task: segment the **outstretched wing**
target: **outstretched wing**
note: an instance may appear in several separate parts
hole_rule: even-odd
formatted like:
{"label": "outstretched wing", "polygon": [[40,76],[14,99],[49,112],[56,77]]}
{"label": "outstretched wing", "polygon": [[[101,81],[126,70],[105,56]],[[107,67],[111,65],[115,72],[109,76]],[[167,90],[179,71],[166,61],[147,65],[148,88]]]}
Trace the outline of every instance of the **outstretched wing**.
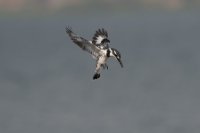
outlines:
{"label": "outstretched wing", "polygon": [[66,27],[66,32],[74,43],[76,44],[85,51],[90,52],[88,53],[93,54],[91,55],[96,58],[100,55],[99,54],[100,49],[96,46],[87,40],[75,34],[71,29],[72,28]]}
{"label": "outstretched wing", "polygon": [[108,48],[109,46],[107,45],[111,42],[110,41],[108,38],[108,34],[106,30],[102,28],[103,29],[98,29],[95,33],[93,37],[92,43],[98,47],[102,49]]}

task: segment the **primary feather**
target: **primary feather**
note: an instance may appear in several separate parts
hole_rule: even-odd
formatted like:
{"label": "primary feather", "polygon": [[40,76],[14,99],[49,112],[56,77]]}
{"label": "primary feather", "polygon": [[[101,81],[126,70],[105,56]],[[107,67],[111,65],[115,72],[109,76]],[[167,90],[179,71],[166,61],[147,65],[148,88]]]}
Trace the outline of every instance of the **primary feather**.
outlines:
{"label": "primary feather", "polygon": [[100,49],[93,44],[89,41],[85,39],[84,38],[77,35],[73,32],[71,28],[67,27],[66,28],[66,32],[70,37],[72,41],[85,51],[86,51],[91,54],[92,54],[92,56],[97,58],[99,54]]}
{"label": "primary feather", "polygon": [[109,42],[110,44],[110,40],[108,39],[108,35],[107,31],[103,28],[102,29],[98,29],[95,33],[93,37],[92,43],[98,47],[102,49],[105,49],[109,47],[108,44]]}

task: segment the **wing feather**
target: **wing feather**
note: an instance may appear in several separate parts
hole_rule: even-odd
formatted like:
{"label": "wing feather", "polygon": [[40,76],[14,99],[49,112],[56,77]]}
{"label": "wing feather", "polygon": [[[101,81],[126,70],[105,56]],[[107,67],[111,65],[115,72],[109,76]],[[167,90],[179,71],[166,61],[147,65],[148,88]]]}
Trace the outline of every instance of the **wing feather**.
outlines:
{"label": "wing feather", "polygon": [[66,28],[66,32],[74,43],[78,45],[79,47],[85,51],[86,51],[91,54],[92,54],[93,57],[97,58],[99,55],[99,50],[101,50],[89,41],[85,39],[84,38],[77,35],[73,32],[71,28],[67,27]]}
{"label": "wing feather", "polygon": [[110,40],[108,39],[108,35],[107,31],[103,28],[102,29],[98,29],[95,33],[92,40],[92,43],[97,46],[101,48],[108,48],[108,43],[110,43]]}

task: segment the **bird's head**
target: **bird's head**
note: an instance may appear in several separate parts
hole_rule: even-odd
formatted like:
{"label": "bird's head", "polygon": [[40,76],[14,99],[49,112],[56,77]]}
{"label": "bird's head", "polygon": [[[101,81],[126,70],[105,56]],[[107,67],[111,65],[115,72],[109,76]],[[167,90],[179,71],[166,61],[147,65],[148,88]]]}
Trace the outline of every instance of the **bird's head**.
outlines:
{"label": "bird's head", "polygon": [[110,56],[115,57],[118,61],[120,64],[122,68],[123,66],[123,64],[121,60],[121,56],[120,52],[116,49],[112,48],[110,48]]}

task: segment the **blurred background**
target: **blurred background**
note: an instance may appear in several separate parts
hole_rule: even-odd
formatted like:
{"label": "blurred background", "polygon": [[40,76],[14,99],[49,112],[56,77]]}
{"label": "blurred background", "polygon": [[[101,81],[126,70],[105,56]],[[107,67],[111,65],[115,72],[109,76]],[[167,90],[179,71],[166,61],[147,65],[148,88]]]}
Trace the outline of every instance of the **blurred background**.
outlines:
{"label": "blurred background", "polygon": [[[100,1],[90,0],[0,0],[0,133],[96,133],[199,133],[200,129],[200,51],[200,16],[199,12],[200,4],[200,0],[102,0]],[[109,69],[102,72],[100,79],[93,81],[92,77],[94,73],[95,65],[95,61],[86,53],[73,44],[65,32],[66,25],[72,27],[74,32],[82,36],[87,39],[91,39],[93,35],[98,28],[103,28],[107,29],[111,42],[110,46],[116,48],[121,52],[124,67],[122,70],[116,60],[110,59],[108,62]]]}

